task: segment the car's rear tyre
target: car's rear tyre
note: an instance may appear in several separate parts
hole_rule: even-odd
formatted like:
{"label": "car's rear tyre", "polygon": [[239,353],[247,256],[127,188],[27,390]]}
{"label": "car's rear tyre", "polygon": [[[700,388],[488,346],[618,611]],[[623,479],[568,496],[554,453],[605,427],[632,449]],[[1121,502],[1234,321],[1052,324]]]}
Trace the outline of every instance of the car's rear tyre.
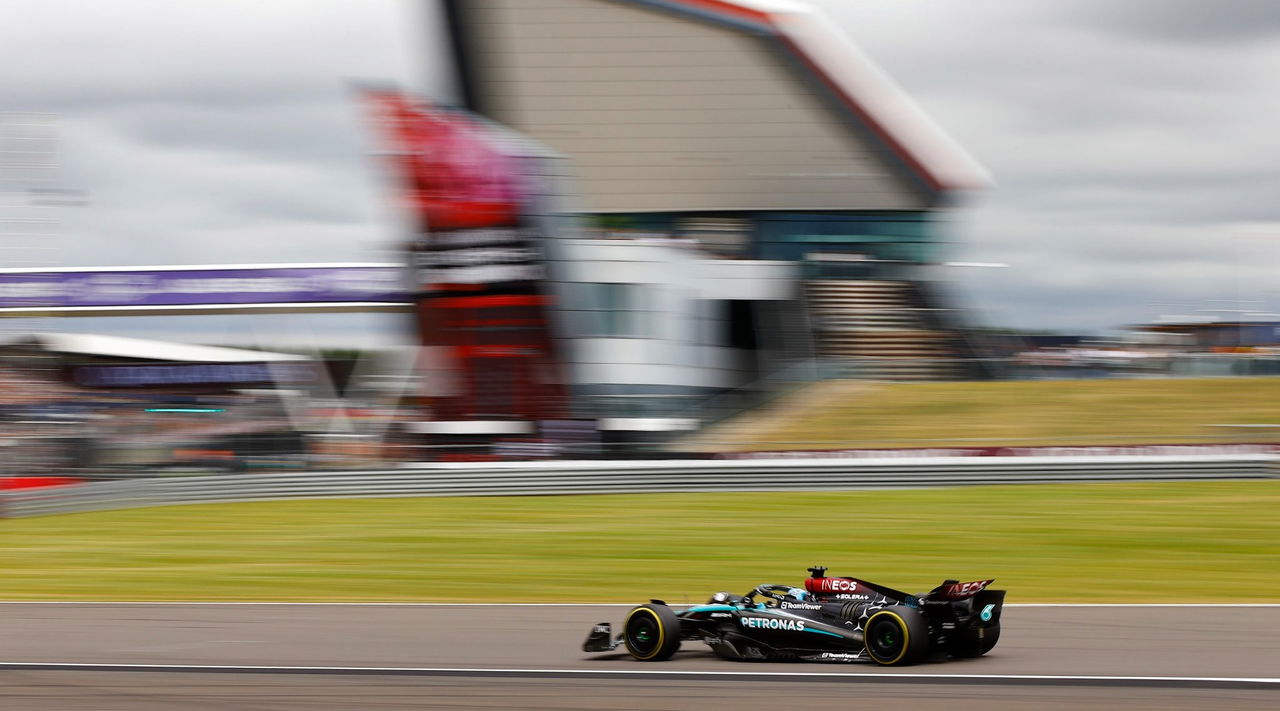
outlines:
{"label": "car's rear tyre", "polygon": [[982,656],[996,646],[1000,636],[1000,624],[997,623],[988,627],[975,629],[967,631],[951,649],[952,656],[963,658],[972,658]]}
{"label": "car's rear tyre", "polygon": [[624,624],[624,642],[628,651],[635,659],[643,661],[660,661],[668,659],[679,649],[681,640],[680,620],[672,610],[665,605],[645,604],[631,610]]}
{"label": "car's rear tyre", "polygon": [[869,657],[877,663],[884,665],[908,665],[922,660],[928,652],[930,642],[927,622],[917,610],[904,606],[896,605],[879,610],[870,616],[864,626],[864,642]]}

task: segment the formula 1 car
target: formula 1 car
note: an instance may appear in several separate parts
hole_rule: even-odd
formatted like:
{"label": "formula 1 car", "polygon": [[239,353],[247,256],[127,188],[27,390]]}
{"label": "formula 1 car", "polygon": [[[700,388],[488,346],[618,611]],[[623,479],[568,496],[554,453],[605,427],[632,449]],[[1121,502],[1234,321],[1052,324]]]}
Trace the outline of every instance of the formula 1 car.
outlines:
{"label": "formula 1 car", "polygon": [[718,591],[707,603],[676,611],[659,599],[633,608],[627,616],[621,633],[614,637],[610,623],[595,624],[582,647],[585,652],[607,652],[624,645],[632,657],[645,662],[670,659],[685,641],[704,641],[720,657],[737,660],[792,660],[842,662],[868,661],[884,665],[907,665],[932,657],[968,658],[984,655],[998,643],[1005,591],[988,589],[993,580],[966,582],[947,580],[926,594],[914,595],[852,577],[826,577],[826,567],[811,567],[803,589],[781,584],[761,584],[743,596]]}

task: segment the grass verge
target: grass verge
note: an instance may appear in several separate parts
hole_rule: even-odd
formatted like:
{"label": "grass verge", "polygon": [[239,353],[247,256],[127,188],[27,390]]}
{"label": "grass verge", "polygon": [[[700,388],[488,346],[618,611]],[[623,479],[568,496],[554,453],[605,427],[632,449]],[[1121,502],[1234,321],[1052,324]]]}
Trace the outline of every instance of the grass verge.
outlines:
{"label": "grass verge", "polygon": [[157,508],[0,521],[0,600],[540,601],[636,601],[658,596],[671,602],[698,601],[717,589],[744,592],[758,582],[799,582],[807,565],[828,564],[834,574],[850,574],[917,592],[948,578],[996,577],[1013,602],[1048,601],[1168,602],[1195,601],[1275,602],[1280,594],[1280,481],[1050,485],[827,493],[750,493],[297,501]]}
{"label": "grass verge", "polygon": [[1209,442],[1274,440],[1280,429],[1237,429],[1214,427],[1223,424],[1280,424],[1280,377],[1243,378],[1146,379],[868,384],[835,403],[823,396],[831,390],[829,383],[811,387],[814,407],[788,409],[786,416],[772,419],[753,411],[749,426],[735,427],[732,419],[701,438],[714,439],[721,449],[753,450],[852,447],[917,447],[953,445],[1015,444],[1024,445]]}

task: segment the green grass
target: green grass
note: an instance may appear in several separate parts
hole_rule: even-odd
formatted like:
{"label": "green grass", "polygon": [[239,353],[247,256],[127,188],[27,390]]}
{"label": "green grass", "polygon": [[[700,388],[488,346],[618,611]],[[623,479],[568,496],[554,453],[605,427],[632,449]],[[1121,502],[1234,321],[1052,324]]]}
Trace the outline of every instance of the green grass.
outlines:
{"label": "green grass", "polygon": [[[1154,379],[870,384],[839,402],[795,410],[781,422],[754,427],[725,437],[730,449],[778,449],[780,443],[795,443],[785,448],[884,447],[1002,444],[1055,444],[1158,443],[1275,440],[1280,430],[1234,430],[1210,427],[1219,424],[1280,424],[1280,377],[1245,378]],[[824,389],[814,389],[814,397],[821,398]]]}
{"label": "green grass", "polygon": [[760,493],[298,501],[157,508],[0,521],[0,600],[576,601],[699,600],[715,590],[744,591],[758,582],[799,582],[807,565],[826,564],[834,574],[851,574],[918,592],[948,578],[996,577],[1014,601],[1280,601],[1280,481],[1245,482],[1046,485],[835,493]]}

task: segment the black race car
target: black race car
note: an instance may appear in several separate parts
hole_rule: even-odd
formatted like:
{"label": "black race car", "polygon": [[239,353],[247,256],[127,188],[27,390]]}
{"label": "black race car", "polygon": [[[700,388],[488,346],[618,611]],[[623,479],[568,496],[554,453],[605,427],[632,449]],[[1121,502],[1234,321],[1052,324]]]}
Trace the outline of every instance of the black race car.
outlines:
{"label": "black race car", "polygon": [[720,591],[706,603],[677,611],[658,599],[631,609],[616,638],[609,623],[596,624],[583,645],[584,652],[609,652],[623,645],[634,658],[644,661],[668,660],[685,640],[705,641],[718,656],[738,660],[796,660],[842,662],[869,661],[885,665],[907,665],[932,657],[978,657],[992,649],[998,641],[1005,591],[988,589],[993,580],[966,582],[948,580],[927,593],[914,595],[852,577],[827,577],[825,567],[812,567],[803,588],[766,583],[741,596]]}

